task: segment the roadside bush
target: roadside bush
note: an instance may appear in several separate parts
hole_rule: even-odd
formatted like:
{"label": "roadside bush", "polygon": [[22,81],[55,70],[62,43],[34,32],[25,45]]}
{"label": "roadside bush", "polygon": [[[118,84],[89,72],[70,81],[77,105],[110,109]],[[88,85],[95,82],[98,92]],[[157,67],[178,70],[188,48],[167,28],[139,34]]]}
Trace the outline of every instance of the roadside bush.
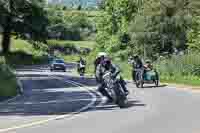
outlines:
{"label": "roadside bush", "polygon": [[157,62],[157,66],[159,70],[162,75],[175,76],[200,76],[200,54],[198,53],[188,53],[190,54],[182,55],[173,55],[171,58],[167,59],[161,59]]}
{"label": "roadside bush", "polygon": [[91,48],[84,47],[84,43],[83,45],[82,43],[83,46],[82,46],[78,43],[80,43],[80,41],[76,43],[74,42],[61,41],[55,40],[49,40],[48,43],[49,47],[51,51],[58,51],[62,54],[67,55],[73,55],[78,54],[83,55],[87,55],[91,52]]}
{"label": "roadside bush", "polygon": [[26,65],[41,64],[46,63],[48,61],[48,57],[43,54],[45,53],[41,52],[41,53],[38,51],[32,51],[32,54],[29,54],[23,51],[14,51],[16,52],[12,52],[5,56],[5,60],[6,64],[11,65],[9,66],[15,67],[19,65]]}
{"label": "roadside bush", "polygon": [[0,57],[0,97],[8,97],[15,96],[17,93],[17,81],[15,76],[9,66],[4,63],[6,62],[5,59],[6,58]]}

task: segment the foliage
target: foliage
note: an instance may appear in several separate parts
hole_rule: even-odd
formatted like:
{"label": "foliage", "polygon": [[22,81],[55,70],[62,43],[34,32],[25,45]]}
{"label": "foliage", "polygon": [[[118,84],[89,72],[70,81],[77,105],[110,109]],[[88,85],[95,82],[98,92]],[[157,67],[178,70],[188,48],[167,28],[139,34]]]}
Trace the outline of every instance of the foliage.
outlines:
{"label": "foliage", "polygon": [[192,15],[188,14],[188,9],[189,5],[187,1],[181,0],[171,0],[165,1],[165,0],[161,2],[154,0],[150,1],[144,0],[140,12],[134,21],[130,23],[132,24],[130,26],[131,42],[132,48],[140,48],[136,51],[146,57],[157,58],[159,54],[160,55],[164,54],[165,53],[171,54],[175,52],[183,51],[183,50],[187,49],[187,37],[186,35],[189,28],[191,21],[190,23],[191,16]]}
{"label": "foliage", "polygon": [[128,31],[128,25],[130,20],[134,19],[135,13],[136,13],[138,8],[137,6],[137,2],[134,0],[106,0],[104,4],[105,8],[104,9],[104,15],[100,18],[99,19],[97,23],[97,32],[98,30],[97,37],[97,42],[99,45],[99,49],[105,49],[107,52],[112,53],[118,52],[118,51],[127,49],[128,47],[129,40]]}
{"label": "foliage", "polygon": [[96,44],[94,41],[75,41],[63,40],[65,41],[61,40],[49,40],[47,41],[49,45],[53,45],[57,44],[63,46],[61,45],[66,45],[64,46],[69,45],[73,45],[80,48],[88,48],[92,49],[95,48]]}
{"label": "foliage", "polygon": [[163,57],[158,60],[155,65],[159,72],[161,81],[170,83],[185,84],[195,86],[199,86],[200,84],[200,63],[199,59],[200,57],[199,53],[194,53],[193,52],[183,55],[174,55],[170,58],[163,58]]}
{"label": "foliage", "polygon": [[[166,53],[170,54],[181,51],[187,49],[187,33],[189,28],[191,24],[190,2],[186,0],[162,0],[164,1],[156,0],[145,0],[141,1],[133,0],[104,0],[104,15],[98,20],[97,27],[98,31],[96,40],[99,45],[99,49],[104,49],[111,53],[120,53],[117,55],[125,57],[129,54],[137,53],[141,55],[155,59],[160,55]],[[122,51],[127,50],[127,53]],[[121,54],[124,53],[125,55]]]}
{"label": "foliage", "polygon": [[1,84],[0,89],[0,97],[8,97],[15,96],[17,93],[17,86],[18,88],[16,78],[12,71],[11,70],[5,63],[5,59],[2,57],[0,57],[0,83]]}
{"label": "foliage", "polygon": [[48,8],[48,17],[50,21],[50,23],[48,27],[49,33],[49,38],[53,39],[68,40],[82,40],[87,38],[90,34],[94,32],[94,26],[93,26],[91,21],[88,18],[87,12],[68,10],[64,10],[61,8],[56,7],[58,6],[53,6],[50,8]]}
{"label": "foliage", "polygon": [[200,59],[200,54],[198,53],[192,53],[194,52],[183,55],[173,55],[171,58],[165,59],[166,58],[158,60],[157,65],[158,70],[159,70],[161,75],[168,77],[173,77],[190,76],[200,76],[200,62],[199,57]]}
{"label": "foliage", "polygon": [[[35,48],[29,41],[20,39],[19,38],[17,39],[14,37],[12,37],[11,42],[12,45],[10,51],[12,51],[3,58],[7,60],[5,60],[7,65],[12,66],[10,67],[15,67],[19,65],[27,65],[38,64],[42,64],[46,62],[47,58],[47,52],[45,47],[45,51],[44,48],[35,49]],[[42,46],[43,47],[47,45],[41,44],[40,47]],[[1,38],[0,41],[1,43]],[[1,50],[1,46],[0,48]]]}
{"label": "foliage", "polygon": [[200,51],[200,16],[197,16],[192,19],[193,20],[192,27],[188,33],[188,45],[191,50],[196,51]]}
{"label": "foliage", "polygon": [[7,53],[8,51],[9,53],[9,47],[11,35],[13,32],[19,36],[24,36],[28,35],[31,39],[36,40],[42,41],[45,39],[46,35],[45,29],[47,24],[48,24],[48,21],[46,17],[46,13],[44,9],[44,0],[34,0],[30,1],[26,0],[0,0],[0,13],[1,11],[0,18],[0,25],[3,29],[3,39],[2,44],[3,52]]}

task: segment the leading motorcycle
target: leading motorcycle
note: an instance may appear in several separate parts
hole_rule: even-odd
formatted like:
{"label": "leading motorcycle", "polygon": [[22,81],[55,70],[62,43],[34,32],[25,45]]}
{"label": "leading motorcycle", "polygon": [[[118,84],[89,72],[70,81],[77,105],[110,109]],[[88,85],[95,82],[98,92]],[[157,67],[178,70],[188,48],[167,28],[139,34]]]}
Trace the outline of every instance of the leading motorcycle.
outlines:
{"label": "leading motorcycle", "polygon": [[105,89],[107,92],[112,98],[112,99],[116,105],[117,104],[120,108],[124,108],[126,107],[128,103],[127,96],[122,87],[121,82],[120,84],[121,77],[119,73],[114,77],[112,77],[112,73],[108,71],[109,72],[107,72],[103,75],[103,79],[106,87]]}

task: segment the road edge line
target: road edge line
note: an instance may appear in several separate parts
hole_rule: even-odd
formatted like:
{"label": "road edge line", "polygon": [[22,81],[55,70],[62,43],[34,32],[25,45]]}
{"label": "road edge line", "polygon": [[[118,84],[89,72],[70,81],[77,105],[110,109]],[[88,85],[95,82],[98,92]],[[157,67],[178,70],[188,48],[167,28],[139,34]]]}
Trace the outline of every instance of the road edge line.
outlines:
{"label": "road edge line", "polygon": [[[106,102],[107,101],[103,100],[103,96],[104,97],[100,92],[92,90],[91,89],[87,87],[88,89],[89,90],[93,92],[94,93],[95,93],[101,97],[101,102],[96,106],[103,106]],[[84,86],[86,85],[79,83],[75,83],[82,86]],[[69,80],[73,82],[75,81],[71,80]]]}

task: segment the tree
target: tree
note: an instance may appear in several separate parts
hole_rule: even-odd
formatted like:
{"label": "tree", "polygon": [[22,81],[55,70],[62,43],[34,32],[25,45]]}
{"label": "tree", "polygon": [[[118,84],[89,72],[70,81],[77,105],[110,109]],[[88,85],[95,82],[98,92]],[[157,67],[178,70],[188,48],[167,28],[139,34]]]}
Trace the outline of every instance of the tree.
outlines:
{"label": "tree", "polygon": [[[153,57],[167,52],[167,53],[171,54],[175,52],[176,51],[182,51],[186,49],[187,47],[187,31],[190,25],[190,17],[188,13],[189,9],[188,11],[189,4],[187,0],[164,0],[160,2],[160,0],[143,0],[142,7],[141,5],[140,11],[136,18],[131,24],[130,26],[132,30],[131,29],[130,35],[133,37],[131,42],[133,48],[139,48],[138,53],[142,54],[149,57]],[[146,49],[148,46],[148,50]],[[139,32],[138,30],[139,27]]]}
{"label": "tree", "polygon": [[48,30],[50,34],[49,38],[59,39],[66,40],[80,40],[84,39],[88,36],[93,32],[93,28],[91,20],[89,20],[87,14],[83,12],[75,11],[64,11],[61,9],[53,7],[49,7],[51,8],[48,8],[48,14],[47,14],[49,21]]}
{"label": "tree", "polygon": [[188,39],[188,43],[187,43],[190,49],[190,50],[199,52],[200,50],[200,27],[199,29],[200,25],[200,9],[199,11],[200,4],[198,0],[191,0],[189,4],[189,6],[190,14],[192,15],[192,19],[191,19],[192,21],[191,28],[190,28],[188,33],[187,35]]}
{"label": "tree", "polygon": [[105,1],[107,0],[97,0],[97,5],[100,10],[104,10],[105,8]]}
{"label": "tree", "polygon": [[9,52],[10,48],[10,41],[12,33],[14,33],[18,35],[23,35],[28,33],[30,35],[31,39],[39,41],[44,41],[46,34],[46,26],[48,23],[48,21],[46,17],[46,13],[44,9],[45,3],[45,1],[43,0],[0,0],[0,13],[1,11],[0,18],[0,25],[3,29],[3,33],[2,34],[3,38],[2,43],[2,51],[5,55]]}
{"label": "tree", "polygon": [[192,25],[187,35],[188,39],[188,43],[187,43],[189,47],[191,50],[199,52],[200,50],[200,16],[196,16],[192,18]]}
{"label": "tree", "polygon": [[130,21],[134,19],[134,17],[138,10],[137,0],[105,0],[103,4],[104,4],[104,13],[101,18],[100,17],[97,23],[97,32],[98,30],[97,37],[97,42],[99,45],[99,49],[104,49],[109,52],[111,53],[115,53],[115,55],[120,56],[121,59],[122,57],[127,55],[122,55],[122,53],[129,53],[127,52],[123,52],[121,51],[126,51],[128,48],[129,39],[128,30],[129,27],[128,26]]}

